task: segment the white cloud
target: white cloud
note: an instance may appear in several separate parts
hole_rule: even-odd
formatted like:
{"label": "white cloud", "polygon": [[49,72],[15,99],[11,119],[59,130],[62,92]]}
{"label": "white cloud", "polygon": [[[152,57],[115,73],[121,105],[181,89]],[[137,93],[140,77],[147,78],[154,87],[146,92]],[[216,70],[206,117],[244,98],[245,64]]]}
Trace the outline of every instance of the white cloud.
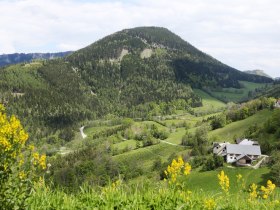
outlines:
{"label": "white cloud", "polygon": [[105,36],[121,29],[139,26],[152,25],[166,27],[174,32],[193,45],[225,63],[241,70],[261,68],[273,76],[280,76],[280,56],[279,52],[280,46],[280,2],[276,0],[237,0],[233,1],[215,0],[198,0],[194,1],[188,0],[148,0],[120,1],[109,0],[105,1],[77,0],[0,0],[0,53],[25,52],[76,50],[85,46]]}

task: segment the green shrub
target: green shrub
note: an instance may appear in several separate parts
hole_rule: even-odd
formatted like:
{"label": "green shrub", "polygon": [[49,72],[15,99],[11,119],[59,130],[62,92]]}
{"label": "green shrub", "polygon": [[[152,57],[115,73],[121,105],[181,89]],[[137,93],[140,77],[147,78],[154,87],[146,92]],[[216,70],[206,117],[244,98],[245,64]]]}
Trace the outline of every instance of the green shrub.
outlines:
{"label": "green shrub", "polygon": [[40,156],[37,152],[34,152],[34,147],[32,146],[27,147],[26,142],[28,139],[28,134],[24,130],[19,120],[14,116],[10,117],[10,118],[6,116],[4,107],[0,104],[0,152],[1,156],[0,161],[0,203],[1,209],[22,209],[26,208],[26,200],[31,194],[34,187],[34,183],[39,180],[37,175],[42,169],[46,169],[46,156],[44,155]]}

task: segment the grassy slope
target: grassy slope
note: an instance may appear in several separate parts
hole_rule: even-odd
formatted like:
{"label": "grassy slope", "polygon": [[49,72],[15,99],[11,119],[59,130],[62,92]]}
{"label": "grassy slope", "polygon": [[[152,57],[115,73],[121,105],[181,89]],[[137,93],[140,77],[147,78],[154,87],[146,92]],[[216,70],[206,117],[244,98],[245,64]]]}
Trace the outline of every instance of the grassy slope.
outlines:
{"label": "grassy slope", "polygon": [[144,170],[149,170],[152,166],[154,161],[160,158],[162,161],[166,161],[170,155],[174,153],[179,154],[187,150],[184,147],[171,145],[165,143],[161,143],[159,144],[134,150],[113,157],[113,158],[118,161],[132,161],[136,165],[142,166]]}
{"label": "grassy slope", "polygon": [[[186,121],[189,126],[190,126],[188,130],[189,133],[194,133],[197,127],[200,127],[195,124],[199,122],[200,122],[204,119],[206,119],[211,116],[219,114],[220,113],[215,113],[213,114],[212,114],[196,117],[195,116],[189,117],[183,121],[185,121]],[[181,144],[181,140],[183,136],[186,132],[186,128],[177,128],[174,133],[173,131],[166,140],[167,141],[171,143],[177,144]],[[168,125],[170,125],[172,123],[176,125],[176,123],[181,122],[182,122],[182,120],[178,119],[179,120],[169,120],[163,121]]]}
{"label": "grassy slope", "polygon": [[177,145],[181,144],[181,140],[184,134],[186,133],[186,129],[184,128],[178,128],[177,127],[176,132],[171,133],[169,137],[166,140],[166,141],[174,144],[179,144]]}
{"label": "grassy slope", "polygon": [[[237,189],[236,175],[241,174],[244,179],[246,187],[247,186],[251,184],[254,183],[261,185],[264,185],[266,181],[269,177],[269,172],[271,171],[267,168],[261,168],[257,170],[253,169],[245,168],[230,168],[224,167],[223,169],[227,175],[228,175],[230,180],[231,192],[235,193]],[[198,190],[202,189],[205,191],[217,191],[217,193],[220,189],[219,187],[217,175],[218,175],[219,171],[213,171],[201,172],[193,171],[187,179],[186,184],[190,189],[191,190]]]}
{"label": "grassy slope", "polygon": [[265,122],[267,118],[271,115],[272,111],[268,110],[263,110],[252,116],[240,121],[234,122],[225,126],[224,128],[217,129],[213,131],[212,131],[208,134],[213,137],[215,136],[218,137],[219,140],[226,141],[233,141],[233,137],[244,137],[242,136],[244,132],[250,125],[257,124],[259,125]]}
{"label": "grassy slope", "polygon": [[199,89],[194,89],[194,92],[199,96],[202,98],[202,102],[203,106],[202,107],[198,107],[194,109],[197,112],[209,111],[218,110],[226,107],[226,104],[223,102],[211,96],[205,92]]}
{"label": "grassy slope", "polygon": [[237,102],[248,97],[248,95],[249,91],[253,91],[257,88],[262,88],[266,86],[268,84],[259,83],[255,83],[243,81],[240,81],[240,83],[245,87],[240,89],[232,88],[224,88],[222,92],[215,91],[211,91],[212,95],[218,98],[223,98],[227,100],[228,101]]}
{"label": "grassy slope", "polygon": [[125,140],[119,143],[114,144],[113,147],[114,148],[120,149],[121,150],[126,148],[127,147],[130,149],[135,149],[136,147],[136,142],[138,141],[134,140]]}
{"label": "grassy slope", "polygon": [[[185,134],[186,130],[184,127],[177,128],[171,127],[177,124],[186,121],[190,127],[189,131],[194,132],[196,128],[195,126],[196,122],[199,122],[214,114],[197,117],[186,113],[180,113],[180,114],[171,119],[161,121],[167,126],[165,126],[153,121],[149,121],[135,122],[132,127],[133,132],[137,132],[147,126],[156,125],[161,130],[166,130],[171,131],[170,135],[165,141],[178,145],[172,145],[162,142],[159,144],[147,147],[136,149],[136,140],[126,140],[113,144],[113,148],[124,149],[127,147],[133,149],[121,154],[112,157],[117,161],[133,163],[134,164],[142,167],[144,172],[145,176],[149,174],[154,162],[159,159],[163,161],[167,161],[170,155],[174,154],[178,155],[187,153],[190,149],[180,146],[182,136]],[[232,123],[220,129],[210,132],[210,136],[216,136],[221,140],[232,141],[234,136],[237,136],[241,134],[251,125],[255,123],[262,123],[272,112],[268,110],[264,110],[244,120]],[[200,172],[194,171],[189,178],[188,184],[192,190],[202,188],[205,190],[218,189],[216,181],[217,171],[205,172]],[[245,177],[251,177],[250,174],[255,173],[251,181],[258,183],[262,180],[262,176],[268,172],[268,169],[260,169],[255,171],[248,169],[231,169],[225,168],[225,169],[233,180],[237,172],[242,174]],[[221,108],[225,107],[225,104],[213,98],[201,91],[200,94],[204,96],[204,106],[211,107],[211,103],[215,107]],[[91,136],[94,133],[112,126],[90,126],[85,128],[85,133]],[[90,139],[85,139],[82,141],[87,141]]]}

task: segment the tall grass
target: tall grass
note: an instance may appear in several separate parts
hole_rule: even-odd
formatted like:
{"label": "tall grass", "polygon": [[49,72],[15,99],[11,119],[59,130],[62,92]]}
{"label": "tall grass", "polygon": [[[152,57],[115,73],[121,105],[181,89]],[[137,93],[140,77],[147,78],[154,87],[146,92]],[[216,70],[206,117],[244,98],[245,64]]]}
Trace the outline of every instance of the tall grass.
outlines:
{"label": "tall grass", "polygon": [[[148,180],[130,184],[125,184],[118,180],[102,188],[93,188],[88,185],[81,186],[77,193],[66,194],[63,190],[58,189],[52,190],[47,186],[43,184],[36,187],[33,195],[29,200],[29,209],[127,209],[132,210],[137,209],[141,210],[150,209],[205,209],[212,210],[217,209],[247,210],[280,209],[280,196],[278,191],[273,190],[266,200],[263,196],[261,188],[259,185],[256,192],[257,197],[252,197],[250,187],[242,185],[242,176],[235,178],[229,177],[229,189],[233,186],[236,190],[227,191],[221,188],[219,180],[208,180],[217,183],[215,191],[204,191],[203,189],[190,191],[186,183],[187,176],[179,176],[176,182],[171,184],[167,181],[157,182],[152,182]],[[227,176],[225,172],[224,176]]]}

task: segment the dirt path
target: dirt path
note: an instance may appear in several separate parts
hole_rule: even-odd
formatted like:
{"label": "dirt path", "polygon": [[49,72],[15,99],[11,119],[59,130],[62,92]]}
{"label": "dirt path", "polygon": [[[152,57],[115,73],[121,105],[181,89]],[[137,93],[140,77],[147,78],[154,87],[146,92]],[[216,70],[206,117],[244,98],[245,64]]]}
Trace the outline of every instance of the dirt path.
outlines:
{"label": "dirt path", "polygon": [[81,126],[83,127],[79,127],[81,128],[79,129],[82,137],[83,139],[87,137],[87,136],[84,132],[84,127],[86,126]]}
{"label": "dirt path", "polygon": [[163,143],[164,143],[175,146],[183,146],[181,145],[180,145],[169,142],[163,140],[159,140]]}

